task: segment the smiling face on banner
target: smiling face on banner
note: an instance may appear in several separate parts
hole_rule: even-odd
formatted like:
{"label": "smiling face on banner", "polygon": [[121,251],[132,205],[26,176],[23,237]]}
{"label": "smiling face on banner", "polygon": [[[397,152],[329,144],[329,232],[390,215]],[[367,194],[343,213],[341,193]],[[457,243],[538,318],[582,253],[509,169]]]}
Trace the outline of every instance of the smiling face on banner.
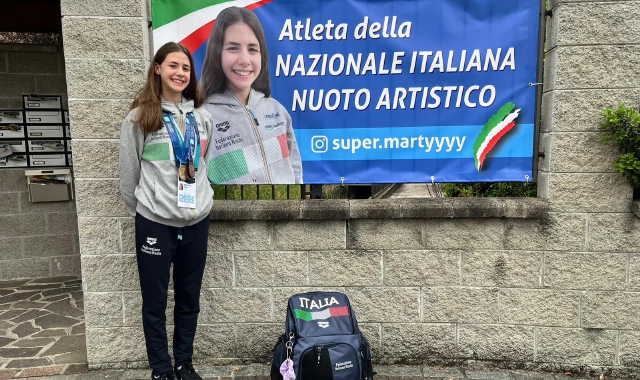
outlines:
{"label": "smiling face on banner", "polygon": [[261,69],[261,62],[260,45],[257,38],[249,26],[242,22],[228,26],[224,33],[224,43],[223,43],[221,60],[223,71],[227,79],[228,88],[243,102],[247,102],[250,90],[253,83],[257,78]]}
{"label": "smiling face on banner", "polygon": [[[371,183],[531,181],[533,177],[536,101],[539,63],[540,0],[505,1],[501,0],[405,0],[399,1],[335,0],[245,0],[223,1],[153,0],[154,42],[158,47],[167,40],[181,41],[194,55],[196,73],[200,72],[206,49],[206,42],[218,14],[229,6],[246,7],[256,15],[263,27],[268,48],[272,96],[287,110],[299,150],[306,183]],[[255,70],[255,62],[242,56],[242,60],[228,60],[229,87],[244,95]],[[237,28],[231,31],[237,38],[251,38],[251,34]],[[257,133],[267,133],[257,127]]]}

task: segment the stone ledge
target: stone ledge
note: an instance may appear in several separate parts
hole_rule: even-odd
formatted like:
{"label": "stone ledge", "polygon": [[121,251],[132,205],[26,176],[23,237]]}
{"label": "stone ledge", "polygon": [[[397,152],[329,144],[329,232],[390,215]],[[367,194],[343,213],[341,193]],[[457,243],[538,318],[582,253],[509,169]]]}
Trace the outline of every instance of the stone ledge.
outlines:
{"label": "stone ledge", "polygon": [[548,208],[547,203],[544,199],[534,198],[416,198],[408,199],[350,200],[345,199],[307,200],[284,200],[280,201],[264,200],[215,200],[211,212],[211,220],[324,220],[369,219],[422,219],[445,218],[502,218],[525,219],[541,219],[546,215]]}

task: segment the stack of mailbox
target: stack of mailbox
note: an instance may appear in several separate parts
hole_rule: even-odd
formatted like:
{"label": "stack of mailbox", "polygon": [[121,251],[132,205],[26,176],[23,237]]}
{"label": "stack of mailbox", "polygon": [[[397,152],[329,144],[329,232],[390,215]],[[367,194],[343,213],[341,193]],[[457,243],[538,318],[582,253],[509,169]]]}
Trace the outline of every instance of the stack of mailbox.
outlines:
{"label": "stack of mailbox", "polygon": [[62,109],[62,97],[58,95],[42,95],[32,94],[23,96],[23,110],[0,110],[0,168],[11,167],[59,167],[72,166],[71,145],[71,137],[69,127],[68,111]]}

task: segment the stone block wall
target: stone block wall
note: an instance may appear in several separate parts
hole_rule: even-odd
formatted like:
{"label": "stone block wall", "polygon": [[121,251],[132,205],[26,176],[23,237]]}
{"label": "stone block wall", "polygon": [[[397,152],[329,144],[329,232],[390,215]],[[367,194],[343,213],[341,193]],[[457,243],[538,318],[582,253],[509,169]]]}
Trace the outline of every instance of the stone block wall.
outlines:
{"label": "stone block wall", "polygon": [[78,224],[87,330],[88,356],[92,368],[107,366],[144,366],[146,362],[141,325],[141,304],[133,238],[133,219],[128,216],[119,193],[118,163],[120,128],[136,93],[144,83],[150,58],[149,5],[146,0],[122,0],[107,2],[96,0],[62,0],[61,4],[65,62],[69,97],[69,110],[74,143],[74,175],[76,187]]}
{"label": "stone block wall", "polygon": [[29,199],[25,169],[0,169],[0,194],[0,281],[24,278],[36,278],[56,276],[79,275],[81,271],[75,201],[32,203]]}
{"label": "stone block wall", "polygon": [[[30,202],[24,169],[0,169],[0,281],[21,278],[33,278],[66,275],[80,275],[80,262],[75,201],[34,203]],[[0,109],[22,109],[22,95],[31,93],[50,94],[61,94],[66,108],[67,97],[65,71],[62,46],[22,44],[0,44]]]}
{"label": "stone block wall", "polygon": [[[623,101],[636,107],[640,99],[640,21],[638,0],[596,1],[549,1],[554,15],[548,18],[540,151],[546,153],[539,163],[538,200],[426,200],[263,202],[216,202],[213,208],[209,250],[196,343],[196,363],[267,362],[277,335],[282,331],[287,296],[310,289],[342,290],[349,294],[378,363],[479,363],[483,365],[585,372],[591,371],[630,377],[640,375],[640,315],[636,308],[640,297],[640,220],[632,212],[632,189],[610,165],[616,150],[600,143],[597,128],[600,111]],[[118,189],[117,154],[120,123],[137,89],[142,85],[150,56],[149,9],[146,0],[62,0],[65,57],[76,169],[78,226],[85,295],[88,358],[90,368],[147,366],[140,319],[140,301],[133,241],[133,219],[126,214]]]}
{"label": "stone block wall", "polygon": [[14,44],[0,44],[0,84],[0,109],[22,108],[22,94],[36,93],[43,94],[63,94],[63,106],[66,108],[67,100],[67,92],[64,61],[62,45]]}

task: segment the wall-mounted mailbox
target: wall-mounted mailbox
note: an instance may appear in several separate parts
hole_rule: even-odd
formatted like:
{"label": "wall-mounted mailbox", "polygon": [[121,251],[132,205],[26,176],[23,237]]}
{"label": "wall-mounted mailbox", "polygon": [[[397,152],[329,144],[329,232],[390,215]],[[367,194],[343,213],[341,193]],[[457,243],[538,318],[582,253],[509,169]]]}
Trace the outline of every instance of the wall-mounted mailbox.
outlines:
{"label": "wall-mounted mailbox", "polygon": [[62,125],[56,125],[58,126],[50,125],[27,125],[27,133],[29,138],[64,138],[64,130]]}
{"label": "wall-mounted mailbox", "polygon": [[23,154],[13,154],[8,156],[0,158],[0,168],[5,168],[26,167],[28,164],[27,155]]}
{"label": "wall-mounted mailbox", "polygon": [[26,141],[22,140],[4,140],[0,141],[0,146],[3,144],[8,144],[9,148],[10,148],[12,153],[25,153],[26,151]]}
{"label": "wall-mounted mailbox", "polygon": [[54,169],[48,170],[44,169],[42,170],[25,170],[25,175],[27,179],[30,201],[35,202],[67,201],[73,199],[73,178],[71,173],[71,169]]}
{"label": "wall-mounted mailbox", "polygon": [[25,110],[26,121],[25,119],[26,124],[61,124],[63,121],[62,111],[58,110],[53,110],[35,111]]}
{"label": "wall-mounted mailbox", "polygon": [[29,95],[23,95],[23,103],[25,109],[47,109],[45,108],[53,109],[57,109],[61,108],[62,104],[62,97],[59,95],[51,95],[43,96],[35,94]]}
{"label": "wall-mounted mailbox", "polygon": [[30,168],[67,167],[72,165],[71,148],[71,140],[68,110],[62,109],[61,95],[52,95],[24,94],[23,99],[23,107],[19,109],[0,109],[0,169],[25,167]]}

